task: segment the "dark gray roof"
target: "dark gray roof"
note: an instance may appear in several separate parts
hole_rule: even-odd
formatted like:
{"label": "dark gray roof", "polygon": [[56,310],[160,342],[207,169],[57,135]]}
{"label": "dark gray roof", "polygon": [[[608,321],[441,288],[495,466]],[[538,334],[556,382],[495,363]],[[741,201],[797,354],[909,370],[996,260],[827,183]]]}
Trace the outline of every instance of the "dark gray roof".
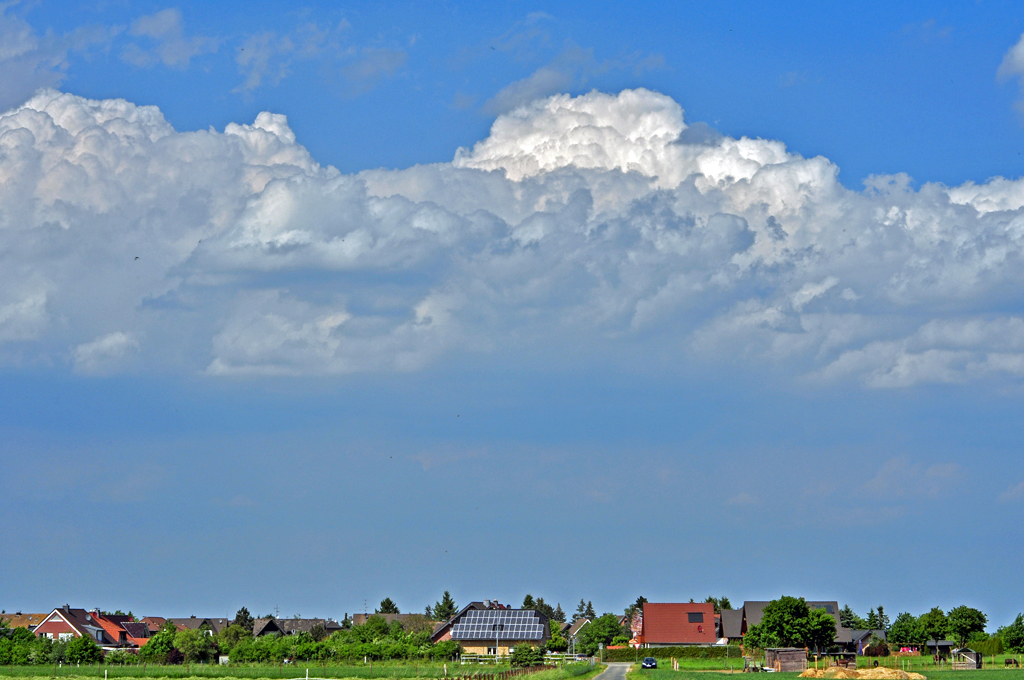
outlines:
{"label": "dark gray roof", "polygon": [[150,635],[148,624],[141,622],[123,622],[121,625],[130,636],[134,638],[148,638]]}
{"label": "dark gray roof", "polygon": [[212,623],[209,619],[192,616],[187,618],[168,618],[167,620],[177,625],[184,626],[187,628],[195,630],[200,628],[204,623],[212,629]]}
{"label": "dark gray roof", "polygon": [[253,637],[279,632],[281,632],[281,629],[274,618],[261,618],[254,620],[253,633]]}
{"label": "dark gray roof", "polygon": [[327,631],[339,630],[341,625],[336,622],[318,618],[298,619],[292,619],[277,619],[276,621],[280,629],[287,634],[296,634],[300,632],[310,632],[317,625],[323,625]]}
{"label": "dark gray roof", "polygon": [[878,637],[883,640],[887,640],[886,635],[884,630],[869,630],[847,629],[849,632],[851,642],[857,642],[870,639],[873,635]]}
{"label": "dark gray roof", "polygon": [[722,636],[729,638],[740,638],[742,634],[742,630],[743,610],[724,609],[720,611],[722,626]]}
{"label": "dark gray roof", "polygon": [[534,610],[514,609],[490,609],[488,610],[471,610],[464,613],[452,626],[451,635],[452,640],[498,640],[513,641],[527,640],[544,641],[548,636],[548,617]]}

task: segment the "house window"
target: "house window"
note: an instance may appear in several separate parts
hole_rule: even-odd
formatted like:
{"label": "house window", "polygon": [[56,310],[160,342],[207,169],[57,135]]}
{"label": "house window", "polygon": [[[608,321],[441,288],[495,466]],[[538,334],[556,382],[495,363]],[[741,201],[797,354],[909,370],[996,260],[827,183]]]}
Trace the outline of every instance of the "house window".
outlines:
{"label": "house window", "polygon": [[688,619],[688,623],[703,623],[703,612],[688,612],[687,615]]}
{"label": "house window", "polygon": [[59,633],[59,640],[62,641],[67,641],[73,638],[73,634],[71,633]]}
{"label": "house window", "polygon": [[496,655],[497,653],[497,648],[493,647],[488,647],[487,650],[487,654],[492,655]]}

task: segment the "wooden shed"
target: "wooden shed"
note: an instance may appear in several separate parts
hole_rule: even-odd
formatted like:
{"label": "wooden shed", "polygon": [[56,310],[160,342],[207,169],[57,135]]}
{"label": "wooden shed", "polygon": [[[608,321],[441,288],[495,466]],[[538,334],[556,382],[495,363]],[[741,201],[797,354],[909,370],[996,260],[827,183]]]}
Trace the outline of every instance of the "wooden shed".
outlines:
{"label": "wooden shed", "polygon": [[807,654],[805,649],[801,648],[770,648],[765,650],[765,666],[780,672],[801,672],[807,669]]}
{"label": "wooden shed", "polygon": [[952,656],[954,669],[960,670],[973,669],[981,669],[983,666],[983,655],[966,647],[954,650]]}

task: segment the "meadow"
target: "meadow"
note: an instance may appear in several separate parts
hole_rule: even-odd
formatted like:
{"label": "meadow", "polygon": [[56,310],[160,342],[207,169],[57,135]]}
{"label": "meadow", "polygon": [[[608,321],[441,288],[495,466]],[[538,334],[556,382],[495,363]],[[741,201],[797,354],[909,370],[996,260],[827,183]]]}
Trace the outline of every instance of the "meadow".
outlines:
{"label": "meadow", "polygon": [[[162,678],[170,680],[226,680],[236,678],[240,680],[305,680],[307,669],[309,680],[324,678],[354,678],[359,680],[413,678],[476,678],[491,680],[488,676],[510,672],[509,666],[447,664],[435,663],[410,664],[385,662],[362,665],[322,665],[310,664],[260,665],[150,665],[117,666],[105,665],[74,666],[66,664],[61,667],[44,666],[0,666],[0,679],[39,680],[58,678],[93,680],[100,678],[115,680]],[[600,665],[592,667],[585,664],[570,664],[560,668],[535,672],[529,675],[530,680],[588,680],[604,668]]]}

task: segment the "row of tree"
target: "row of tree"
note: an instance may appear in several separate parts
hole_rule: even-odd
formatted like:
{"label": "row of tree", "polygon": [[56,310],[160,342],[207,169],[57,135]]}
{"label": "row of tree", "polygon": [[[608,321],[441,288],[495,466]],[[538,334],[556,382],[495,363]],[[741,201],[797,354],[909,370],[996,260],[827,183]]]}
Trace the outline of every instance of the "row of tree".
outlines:
{"label": "row of tree", "polygon": [[86,637],[55,641],[45,637],[37,637],[25,628],[9,629],[4,619],[0,619],[0,665],[51,665],[60,663],[85,664],[98,662],[102,657],[102,651],[91,639]]}
{"label": "row of tree", "polygon": [[1010,625],[1001,627],[992,635],[986,632],[988,618],[981,610],[963,605],[950,609],[947,613],[937,606],[918,616],[902,611],[891,623],[882,606],[870,610],[866,617],[860,618],[847,604],[840,612],[840,620],[844,627],[866,630],[883,630],[890,644],[897,646],[910,646],[923,645],[929,640],[949,639],[962,646],[979,645],[998,641],[998,648],[1015,653],[1024,653],[1024,616],[1018,615]]}

